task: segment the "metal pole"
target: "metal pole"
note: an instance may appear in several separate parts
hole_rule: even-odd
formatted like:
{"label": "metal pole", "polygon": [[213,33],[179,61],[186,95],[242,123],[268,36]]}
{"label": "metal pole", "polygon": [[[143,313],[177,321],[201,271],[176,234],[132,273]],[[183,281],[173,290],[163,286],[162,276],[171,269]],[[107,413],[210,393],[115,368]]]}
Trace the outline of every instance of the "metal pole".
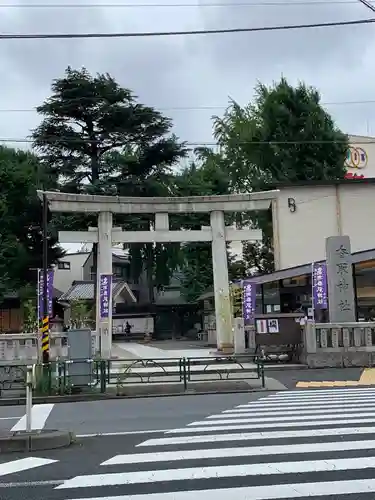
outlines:
{"label": "metal pole", "polygon": [[33,382],[32,377],[33,379],[32,372],[33,370],[32,366],[27,366],[26,387],[26,432],[30,433],[32,428],[32,396]]}
{"label": "metal pole", "polygon": [[43,363],[49,363],[49,322],[48,299],[48,205],[47,198],[45,193],[43,193],[43,308],[42,331],[42,351]]}

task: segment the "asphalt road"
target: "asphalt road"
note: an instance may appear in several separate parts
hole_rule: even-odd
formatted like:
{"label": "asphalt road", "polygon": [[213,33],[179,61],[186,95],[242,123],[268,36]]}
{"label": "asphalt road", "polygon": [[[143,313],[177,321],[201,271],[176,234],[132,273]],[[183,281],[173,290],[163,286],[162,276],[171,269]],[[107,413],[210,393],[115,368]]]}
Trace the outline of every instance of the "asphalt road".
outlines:
{"label": "asphalt road", "polygon": [[[88,402],[62,403],[51,405],[34,405],[33,410],[33,417],[32,422],[33,428],[68,430],[80,435],[158,430],[166,430],[185,425],[194,420],[200,419],[210,414],[222,411],[228,408],[262,397],[262,392],[255,393],[179,396],[98,401]],[[21,407],[0,407],[0,431],[9,429],[18,424],[19,419],[24,415],[25,410]]]}
{"label": "asphalt road", "polygon": [[[32,454],[2,456],[0,460],[0,500],[226,500],[232,497],[238,500],[286,500],[316,498],[320,500],[373,500],[375,496],[375,388],[353,389],[294,391],[265,395],[249,404],[236,402],[224,411],[217,410],[207,417],[165,433],[160,432],[150,436],[137,435],[85,438],[79,443],[65,450]],[[28,460],[28,464],[15,460]],[[18,471],[22,467],[27,470]]]}

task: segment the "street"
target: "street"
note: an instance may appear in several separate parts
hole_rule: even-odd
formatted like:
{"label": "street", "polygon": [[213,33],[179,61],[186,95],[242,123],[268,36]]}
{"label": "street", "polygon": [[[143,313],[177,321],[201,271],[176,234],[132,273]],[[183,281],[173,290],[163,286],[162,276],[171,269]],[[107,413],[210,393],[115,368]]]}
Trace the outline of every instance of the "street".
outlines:
{"label": "street", "polygon": [[[106,434],[110,433],[163,430],[185,425],[194,420],[202,418],[214,412],[219,412],[239,404],[262,397],[262,392],[243,393],[181,396],[114,400],[34,405],[32,412],[32,425],[34,429],[55,429],[72,431],[77,435]],[[25,408],[21,406],[0,407],[0,430],[21,430],[25,428],[25,419],[19,420],[25,415]]]}
{"label": "street", "polygon": [[[197,500],[211,498],[227,500],[230,495],[240,500],[267,500],[311,498],[316,497],[325,500],[373,500],[375,493],[375,389],[369,388],[286,391],[266,395],[253,399],[248,395],[240,395],[244,401],[236,401],[222,409],[223,395],[212,404],[211,412],[195,420],[191,418],[198,410],[190,410],[187,423],[180,419],[180,425],[163,432],[109,436],[85,437],[68,449],[24,455],[3,455],[0,465],[0,499],[5,500],[35,499],[68,500],[94,499],[113,500]],[[165,398],[175,402],[175,408],[181,403],[177,398]],[[150,408],[155,401],[149,399]]]}

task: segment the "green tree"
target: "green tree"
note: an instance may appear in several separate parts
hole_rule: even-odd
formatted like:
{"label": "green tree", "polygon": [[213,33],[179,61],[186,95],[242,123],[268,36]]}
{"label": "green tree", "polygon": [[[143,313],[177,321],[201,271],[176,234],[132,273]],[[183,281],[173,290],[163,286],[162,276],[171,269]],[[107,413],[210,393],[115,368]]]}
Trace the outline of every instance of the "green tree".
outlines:
{"label": "green tree", "polygon": [[[55,79],[52,84],[52,95],[37,110],[42,117],[41,125],[33,132],[34,145],[52,172],[59,177],[62,190],[70,192],[131,196],[149,196],[162,195],[165,191],[170,167],[185,155],[185,148],[171,133],[172,122],[153,108],[140,104],[130,90],[123,88],[109,74],[99,74],[92,76],[86,69],[76,70],[68,67],[63,78]],[[141,245],[131,248],[133,271],[140,273],[142,258],[147,254],[146,264],[150,285],[153,280],[156,257],[163,254],[162,262],[166,262],[164,252],[156,251],[152,245]],[[85,229],[89,225],[96,224],[96,218],[79,216],[59,217],[57,223],[73,229]],[[116,223],[134,229],[140,229],[149,225],[149,218],[131,218],[117,217]],[[94,249],[94,265],[95,267],[97,249],[95,244]]]}
{"label": "green tree", "polygon": [[[259,83],[256,88],[254,101],[243,107],[235,102],[231,103],[222,118],[214,117],[214,134],[220,149],[220,165],[225,164],[227,169],[231,188],[234,192],[247,192],[271,189],[275,184],[338,179],[344,178],[345,172],[344,162],[348,144],[348,137],[339,130],[331,117],[321,105],[319,91],[300,82],[295,88],[284,78],[269,87]],[[264,239],[261,244],[245,245],[246,268],[259,272],[271,272],[273,268],[272,237],[272,222],[270,214],[260,213],[243,217],[242,222],[263,230]]]}
{"label": "green tree", "polygon": [[[225,169],[221,167],[221,158],[207,148],[196,149],[196,161],[192,163],[176,177],[177,192],[181,196],[221,195],[229,193],[229,179]],[[211,244],[203,242],[197,243],[184,243],[181,248],[183,278],[182,282],[182,293],[189,302],[193,301],[213,285],[213,277]],[[210,222],[208,214],[189,215],[180,219],[180,223],[183,228],[189,230],[200,230],[202,226],[208,226]],[[232,267],[237,272],[237,265],[228,252],[229,274],[231,278],[235,277],[236,272],[232,273]],[[226,220],[228,224],[233,221],[233,217],[229,215]]]}
{"label": "green tree", "polygon": [[[35,288],[36,278],[36,269],[42,267],[42,210],[41,204],[36,194],[37,187],[41,185],[51,188],[55,186],[53,178],[47,176],[43,167],[36,156],[32,153],[0,146],[0,285],[0,299],[6,293],[12,291],[19,292],[21,288],[31,285]],[[56,239],[51,232],[48,242],[49,247],[48,254],[49,265],[53,263],[63,255],[62,249],[56,244]]]}

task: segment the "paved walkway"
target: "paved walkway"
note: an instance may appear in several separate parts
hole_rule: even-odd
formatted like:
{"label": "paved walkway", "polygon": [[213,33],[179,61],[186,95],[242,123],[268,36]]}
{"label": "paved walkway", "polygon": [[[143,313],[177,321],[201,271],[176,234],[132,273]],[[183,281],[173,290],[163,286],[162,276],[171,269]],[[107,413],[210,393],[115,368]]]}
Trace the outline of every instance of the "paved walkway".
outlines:
{"label": "paved walkway", "polygon": [[113,344],[113,355],[121,359],[134,359],[138,358],[143,359],[166,359],[188,357],[204,357],[213,358],[215,355],[212,348],[201,348],[173,349],[169,350],[132,342],[122,344],[118,343]]}

